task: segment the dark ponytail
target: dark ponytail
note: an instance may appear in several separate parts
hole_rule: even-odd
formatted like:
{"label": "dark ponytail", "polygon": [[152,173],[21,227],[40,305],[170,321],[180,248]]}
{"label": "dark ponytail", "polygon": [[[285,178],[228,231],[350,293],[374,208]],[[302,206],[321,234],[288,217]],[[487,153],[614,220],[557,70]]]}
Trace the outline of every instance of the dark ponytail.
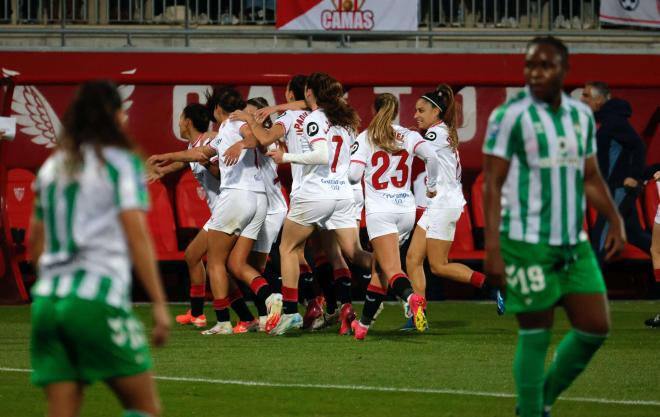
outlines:
{"label": "dark ponytail", "polygon": [[457,131],[458,125],[458,108],[452,88],[446,84],[441,84],[432,92],[425,93],[422,98],[426,100],[434,107],[439,108],[439,119],[445,123],[449,131],[449,140],[451,148],[454,150],[458,150],[459,140]]}
{"label": "dark ponytail", "polygon": [[358,131],[360,123],[360,119],[356,111],[351,107],[347,103],[343,96],[344,92],[342,85],[336,80],[327,74],[323,73],[313,73],[307,79],[307,88],[311,89],[316,99],[317,105],[322,108],[331,125],[343,127],[354,133]]}

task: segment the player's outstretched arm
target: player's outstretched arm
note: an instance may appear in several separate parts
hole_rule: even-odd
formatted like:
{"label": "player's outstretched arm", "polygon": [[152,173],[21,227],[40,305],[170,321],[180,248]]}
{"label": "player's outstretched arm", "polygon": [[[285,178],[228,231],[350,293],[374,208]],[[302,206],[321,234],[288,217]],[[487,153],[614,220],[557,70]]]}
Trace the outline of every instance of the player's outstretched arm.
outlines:
{"label": "player's outstretched arm", "polygon": [[155,164],[159,166],[163,166],[171,162],[181,162],[185,163],[194,162],[205,162],[215,155],[215,150],[211,147],[207,145],[176,152],[167,153],[154,155],[149,158],[148,163],[151,164]]}
{"label": "player's outstretched arm", "polygon": [[316,140],[311,145],[312,151],[304,153],[285,153],[279,148],[267,153],[277,164],[286,163],[294,163],[304,165],[321,165],[328,162],[329,152],[327,142],[324,140]]}
{"label": "player's outstretched arm", "polygon": [[272,114],[278,112],[283,112],[287,110],[303,110],[307,108],[307,105],[303,99],[298,101],[291,102],[289,103],[285,103],[273,106],[269,106],[259,109],[255,113],[255,118],[257,122],[261,123],[268,117]]}
{"label": "player's outstretched arm", "polygon": [[501,193],[502,187],[507,175],[510,165],[510,161],[494,156],[486,155],[484,163],[484,192],[485,250],[484,271],[493,285],[503,288],[505,283],[505,267],[500,248],[500,237],[499,228],[501,220]]}
{"label": "player's outstretched arm", "polygon": [[268,129],[264,128],[254,117],[245,111],[240,110],[230,114],[230,120],[240,120],[246,122],[257,141],[263,146],[268,146],[284,136],[285,132],[284,127],[280,124],[275,124],[272,128]]}
{"label": "player's outstretched arm", "polygon": [[626,241],[626,237],[625,228],[621,217],[613,201],[608,188],[603,179],[600,173],[597,160],[595,156],[590,156],[585,161],[584,186],[584,192],[588,202],[601,214],[606,218],[609,223],[609,228],[605,243],[606,256],[604,260],[609,260],[623,249]]}
{"label": "player's outstretched arm", "polygon": [[130,253],[138,278],[142,284],[153,303],[153,311],[154,325],[152,333],[152,341],[155,346],[162,346],[168,338],[171,321],[166,303],[166,299],[157,267],[152,241],[147,229],[146,217],[144,211],[140,209],[128,209],[121,212],[119,216],[127,241]]}

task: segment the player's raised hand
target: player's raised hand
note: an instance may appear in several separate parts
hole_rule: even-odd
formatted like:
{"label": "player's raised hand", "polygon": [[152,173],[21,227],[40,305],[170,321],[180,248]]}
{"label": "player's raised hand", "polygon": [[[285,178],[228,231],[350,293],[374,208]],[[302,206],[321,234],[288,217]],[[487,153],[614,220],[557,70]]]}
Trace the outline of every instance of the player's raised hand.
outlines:
{"label": "player's raised hand", "polygon": [[279,164],[283,163],[283,157],[284,153],[281,148],[278,147],[277,149],[269,151],[266,155],[272,158],[275,162],[275,163]]}
{"label": "player's raised hand", "polygon": [[229,115],[229,119],[232,121],[236,121],[237,120],[247,122],[251,121],[254,117],[252,115],[242,110],[236,110]]}
{"label": "player's raised hand", "polygon": [[271,114],[277,112],[278,110],[277,106],[268,106],[257,110],[254,114],[254,116],[255,120],[259,123],[263,123]]}
{"label": "player's raised hand", "polygon": [[146,160],[147,164],[152,167],[160,167],[167,164],[170,160],[163,154],[155,154],[157,155],[153,155]]}
{"label": "player's raised hand", "polygon": [[225,165],[229,166],[233,166],[237,163],[244,148],[242,141],[236,143],[227,149],[223,154],[224,160]]}

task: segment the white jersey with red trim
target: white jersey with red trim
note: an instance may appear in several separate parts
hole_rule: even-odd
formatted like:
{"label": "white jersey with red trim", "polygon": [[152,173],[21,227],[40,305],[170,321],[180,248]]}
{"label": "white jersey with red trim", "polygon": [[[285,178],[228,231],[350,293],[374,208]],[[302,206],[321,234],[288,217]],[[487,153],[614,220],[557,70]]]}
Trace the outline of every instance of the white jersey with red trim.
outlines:
{"label": "white jersey with red trim", "polygon": [[437,180],[437,194],[434,198],[429,199],[427,207],[432,208],[459,208],[465,206],[465,201],[462,190],[461,179],[462,170],[460,162],[459,151],[451,148],[448,128],[443,122],[439,122],[428,129],[425,134],[424,138],[431,146],[436,155],[439,162],[439,170]]}
{"label": "white jersey with red trim", "polygon": [[[277,165],[273,160],[273,159],[258,151],[259,158],[259,162],[268,203],[267,214],[274,214],[284,212],[286,213],[288,209],[286,201],[282,192],[281,185],[277,170]],[[277,144],[273,143],[268,148],[269,150],[273,150],[277,148]]]}
{"label": "white jersey with red trim", "polygon": [[[309,111],[297,111],[287,110],[276,119],[275,124],[283,127],[285,132],[284,141],[287,147],[288,153],[300,153],[309,152],[311,149],[309,144],[303,133],[303,126],[305,118],[309,115]],[[296,187],[300,185],[303,173],[303,165],[297,164],[290,164],[293,180],[292,184],[291,195],[295,194]]]}
{"label": "white jersey with red trim", "polygon": [[265,190],[261,171],[259,167],[259,157],[257,149],[243,149],[236,164],[231,166],[225,165],[223,155],[231,146],[243,139],[240,133],[240,128],[246,123],[239,121],[225,121],[221,126],[217,135],[211,142],[209,146],[216,150],[216,157],[211,160],[217,159],[220,170],[220,190],[225,189],[240,189],[250,191],[265,193]]}
{"label": "white jersey with red trim", "polygon": [[351,162],[365,165],[364,181],[365,185],[366,214],[387,212],[402,213],[415,211],[415,200],[410,189],[413,158],[417,147],[425,143],[420,134],[397,125],[392,125],[395,131],[400,150],[392,154],[380,148],[374,146],[369,142],[366,131],[362,132],[358,137],[354,146]]}
{"label": "white jersey with red trim", "polygon": [[[206,197],[206,202],[211,209],[220,191],[220,180],[214,176],[212,174],[206,167],[198,162],[189,162],[190,168],[193,175],[204,190]],[[210,138],[203,139],[201,134],[200,136],[195,142],[188,145],[188,149],[191,149],[208,145],[214,139]]]}
{"label": "white jersey with red trim", "polygon": [[302,168],[301,177],[293,177],[292,198],[299,198],[305,200],[330,200],[353,199],[352,188],[348,180],[348,173],[350,162],[350,147],[353,141],[353,136],[344,127],[331,126],[322,109],[317,109],[306,117],[303,124],[304,143],[308,144],[308,149],[302,149],[302,153],[311,152],[313,143],[322,140],[326,141],[328,148],[328,162],[320,165],[300,165]]}

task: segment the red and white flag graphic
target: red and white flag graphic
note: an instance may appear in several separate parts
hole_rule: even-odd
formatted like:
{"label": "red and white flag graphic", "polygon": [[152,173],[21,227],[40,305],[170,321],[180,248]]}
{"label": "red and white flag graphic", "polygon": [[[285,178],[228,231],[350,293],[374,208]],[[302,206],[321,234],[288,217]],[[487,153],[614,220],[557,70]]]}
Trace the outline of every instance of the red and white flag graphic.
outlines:
{"label": "red and white flag graphic", "polygon": [[366,31],[413,31],[418,29],[418,0],[288,0],[277,3],[276,27],[281,30],[314,30],[337,31],[351,30]]}

